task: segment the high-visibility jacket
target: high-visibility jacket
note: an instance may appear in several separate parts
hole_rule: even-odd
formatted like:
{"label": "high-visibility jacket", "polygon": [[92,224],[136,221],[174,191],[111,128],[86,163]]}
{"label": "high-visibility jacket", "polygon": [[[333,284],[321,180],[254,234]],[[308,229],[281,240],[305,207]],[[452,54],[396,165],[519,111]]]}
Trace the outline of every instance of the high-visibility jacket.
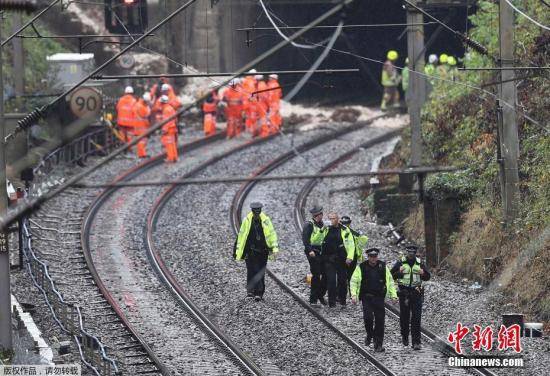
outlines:
{"label": "high-visibility jacket", "polygon": [[341,226],[341,234],[345,250],[346,250],[346,258],[351,259],[353,260],[355,252],[355,242],[354,237],[349,228],[345,227],[346,226]]}
{"label": "high-visibility jacket", "polygon": [[202,109],[204,114],[211,113],[211,114],[215,114],[217,110],[217,106],[215,102],[209,102],[205,101],[203,104]]}
{"label": "high-visibility jacket", "polygon": [[424,73],[427,75],[431,76],[435,75],[436,71],[436,68],[434,64],[431,64],[429,63],[425,65],[424,69]]}
{"label": "high-visibility jacket", "polygon": [[385,87],[394,87],[398,85],[399,81],[399,76],[395,67],[390,61],[386,61],[383,66],[381,84]]}
{"label": "high-visibility jacket", "polygon": [[408,67],[404,67],[402,71],[402,88],[404,92],[407,92],[409,84],[409,69]]}
{"label": "high-visibility jacket", "polygon": [[135,127],[145,128],[149,127],[150,123],[149,117],[151,113],[151,108],[143,99],[139,99],[136,103],[134,107],[134,111],[136,119],[135,120]]}
{"label": "high-visibility jacket", "polygon": [[256,79],[252,76],[246,76],[241,85],[245,93],[246,99],[248,99],[252,93],[256,91],[257,87],[257,83]]}
{"label": "high-visibility jacket", "polygon": [[116,107],[117,113],[117,124],[120,126],[124,126],[131,127],[135,126],[135,120],[134,107],[136,103],[136,99],[133,95],[129,94],[125,94],[125,95],[121,97],[117,103]]}
{"label": "high-visibility jacket", "polygon": [[[251,227],[254,213],[250,212],[243,221],[241,225],[237,240],[235,252],[235,260],[244,260],[244,250]],[[262,212],[260,215],[260,220],[265,238],[267,246],[271,254],[278,253],[278,241],[276,233],[271,220],[267,215]]]}
{"label": "high-visibility jacket", "polygon": [[[365,271],[366,265],[369,261],[364,261],[356,267],[350,280],[350,293],[352,297],[356,299],[364,295],[367,288],[367,280],[362,278]],[[383,261],[378,261],[377,269],[380,274],[381,282],[384,284],[385,296],[391,298],[397,298],[397,294],[393,278],[389,269]]]}
{"label": "high-visibility jacket", "polygon": [[411,287],[416,287],[420,286],[422,282],[420,274],[421,266],[420,268],[421,262],[420,258],[415,258],[415,264],[411,267],[408,263],[406,257],[402,257],[401,262],[402,260],[402,267],[404,268],[402,277],[398,279],[398,283],[400,286]]}
{"label": "high-visibility jacket", "polygon": [[282,90],[278,81],[278,80],[274,79],[270,79],[267,84],[268,88],[268,89],[272,89],[268,92],[269,94],[269,99],[270,103],[275,103],[281,100],[282,98]]}
{"label": "high-visibility jacket", "polygon": [[242,93],[239,92],[237,88],[228,87],[224,92],[223,95],[224,100],[227,104],[229,106],[241,106],[243,102],[242,99]]}
{"label": "high-visibility jacket", "polygon": [[315,221],[310,221],[313,227],[312,232],[310,238],[310,243],[312,246],[316,246],[318,247],[322,246],[324,240],[328,232],[328,227],[324,226],[320,228],[313,222]]}
{"label": "high-visibility jacket", "polygon": [[268,90],[268,86],[266,82],[264,81],[259,81],[257,85],[257,91],[260,92],[255,95],[257,95],[260,102],[265,103],[268,108],[269,105],[269,101],[270,95]]}
{"label": "high-visibility jacket", "polygon": [[[169,135],[173,135],[177,134],[177,126],[176,119],[174,118],[162,126],[162,133],[165,134]],[[163,121],[175,115],[176,113],[175,109],[169,104],[163,104],[162,111],[162,121]]]}
{"label": "high-visibility jacket", "polygon": [[350,229],[349,229],[352,235],[354,240],[355,250],[355,258],[351,258],[354,259],[356,258],[358,262],[360,262],[364,261],[363,253],[363,249],[365,249],[369,239],[367,235],[361,234]]}

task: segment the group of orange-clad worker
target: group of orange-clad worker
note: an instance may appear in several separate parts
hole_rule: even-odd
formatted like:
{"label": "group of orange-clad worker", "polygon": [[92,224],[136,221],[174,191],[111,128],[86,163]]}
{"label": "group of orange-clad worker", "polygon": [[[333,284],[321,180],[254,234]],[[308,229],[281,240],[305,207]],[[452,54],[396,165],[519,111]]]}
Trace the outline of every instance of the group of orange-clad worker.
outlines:
{"label": "group of orange-clad worker", "polygon": [[[233,138],[245,130],[255,137],[264,137],[277,133],[282,125],[282,118],[280,114],[280,103],[282,96],[282,90],[278,81],[278,76],[274,74],[270,75],[268,81],[264,81],[264,76],[255,74],[256,70],[250,70],[248,76],[232,80],[229,85],[220,91],[221,95],[215,90],[210,93],[202,104],[204,133],[208,136],[216,133],[216,122],[219,108],[224,108],[227,122],[227,138]],[[166,77],[161,77],[160,81],[154,85],[140,97],[136,97],[132,86],[127,86],[122,97],[118,101],[116,106],[119,137],[124,142],[131,142],[134,137],[139,137],[146,133],[151,124],[167,121],[161,128],[161,141],[166,154],[165,162],[176,162],[178,158],[177,137],[178,133],[177,120],[177,113],[182,104]],[[137,144],[137,157],[142,158],[147,158],[147,137],[143,137]]]}

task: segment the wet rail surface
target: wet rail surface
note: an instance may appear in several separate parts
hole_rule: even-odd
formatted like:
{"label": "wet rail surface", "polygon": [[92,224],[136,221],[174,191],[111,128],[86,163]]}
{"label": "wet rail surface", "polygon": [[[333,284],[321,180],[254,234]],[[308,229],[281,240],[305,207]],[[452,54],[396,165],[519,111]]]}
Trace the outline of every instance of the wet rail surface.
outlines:
{"label": "wet rail surface", "polygon": [[[269,269],[266,269],[266,274],[298,303],[326,327],[344,341],[367,360],[376,370],[385,375],[395,375],[395,373],[381,361],[375,357],[354,339],[346,334],[314,308],[299,294],[281,278]],[[295,150],[282,154],[261,168],[253,174],[254,177],[265,175],[273,171],[290,160],[296,157],[297,153],[303,153],[307,151],[318,147],[328,142],[341,135],[330,135],[313,140],[303,145],[298,146]],[[231,221],[235,234],[238,233],[243,212],[243,207],[247,197],[258,182],[256,181],[251,181],[242,185],[238,192],[234,197],[231,210]],[[377,137],[362,145],[361,147],[366,148],[386,141],[398,135],[399,129]],[[370,120],[372,122],[385,116],[381,116]]]}
{"label": "wet rail surface", "polygon": [[[318,179],[310,179],[302,188],[296,198],[294,206],[294,223],[297,231],[301,233],[304,224],[306,220],[306,205],[308,197],[316,186],[321,181]],[[451,346],[447,342],[425,327],[421,327],[421,333],[424,340],[427,341],[432,349],[446,356],[465,356],[457,354]],[[318,172],[324,173],[337,168],[356,155],[361,149],[370,147],[373,141],[369,141],[339,156],[322,167]],[[387,302],[385,303],[386,312],[395,322],[399,322],[399,308]],[[495,376],[496,374],[487,368],[479,367],[468,368],[468,372],[478,375]],[[392,356],[391,351],[384,355],[379,357],[383,360],[388,356]]]}

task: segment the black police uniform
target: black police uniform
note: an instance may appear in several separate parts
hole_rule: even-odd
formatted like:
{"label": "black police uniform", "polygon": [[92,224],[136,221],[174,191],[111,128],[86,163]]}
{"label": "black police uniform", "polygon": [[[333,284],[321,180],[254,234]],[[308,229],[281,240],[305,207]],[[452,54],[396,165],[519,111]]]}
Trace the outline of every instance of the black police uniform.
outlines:
{"label": "black police uniform", "polygon": [[[408,344],[409,332],[410,331],[413,346],[421,344],[421,325],[422,307],[424,295],[422,288],[404,286],[398,283],[399,290],[398,291],[400,310],[400,321],[401,333],[404,344]],[[399,271],[403,263],[400,259],[392,266],[391,273],[396,281],[403,277],[403,273]],[[420,276],[421,280],[425,281],[429,280],[431,276],[426,266],[422,262],[419,267],[424,270],[424,274]],[[416,261],[416,256],[411,261],[408,257],[406,261],[412,269]]]}
{"label": "black police uniform", "polygon": [[322,250],[322,255],[327,284],[329,307],[335,307],[337,298],[341,305],[346,305],[347,285],[347,281],[346,252],[341,233],[342,228],[339,224],[338,226],[330,226],[327,234],[324,240]]}
{"label": "black police uniform", "polygon": [[250,231],[244,248],[245,260],[247,268],[247,294],[250,296],[258,296],[263,297],[265,290],[265,273],[269,252],[260,218],[259,216],[253,216]]}
{"label": "black police uniform", "polygon": [[[304,250],[310,266],[310,271],[312,275],[310,295],[310,303],[316,304],[318,300],[324,303],[324,296],[327,290],[327,285],[326,276],[324,272],[324,264],[321,255],[321,246],[311,245],[310,239],[313,231],[313,225],[323,229],[323,222],[313,224],[310,220],[304,224],[302,235],[302,239],[304,246]],[[308,256],[311,251],[315,252],[315,257]]]}
{"label": "black police uniform", "polygon": [[359,297],[362,303],[363,309],[363,315],[364,323],[367,335],[367,342],[374,339],[375,348],[382,346],[384,337],[385,317],[385,309],[384,302],[387,290],[386,285],[386,265],[383,261],[377,260],[377,263],[373,266],[367,261],[362,262],[360,265],[362,276]]}

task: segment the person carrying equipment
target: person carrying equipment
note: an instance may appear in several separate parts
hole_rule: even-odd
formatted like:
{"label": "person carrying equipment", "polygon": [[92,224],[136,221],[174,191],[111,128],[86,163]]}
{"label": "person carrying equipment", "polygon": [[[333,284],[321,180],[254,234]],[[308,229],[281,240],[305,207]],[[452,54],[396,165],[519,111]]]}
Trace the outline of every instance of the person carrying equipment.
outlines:
{"label": "person carrying equipment", "polygon": [[381,83],[384,88],[384,92],[381,104],[381,111],[387,111],[387,105],[391,104],[395,107],[399,107],[399,95],[398,86],[401,78],[397,71],[396,67],[394,65],[398,57],[398,53],[394,50],[390,50],[387,54],[387,59],[383,67],[382,74]]}
{"label": "person carrying equipment", "polygon": [[133,94],[134,94],[134,90],[130,85],[125,88],[124,94],[119,100],[116,105],[117,117],[117,124],[119,128],[120,133],[120,137],[122,141],[128,143],[132,141],[132,136],[134,127],[136,123],[136,119],[134,111],[134,107],[137,101]]}
{"label": "person carrying equipment", "polygon": [[399,287],[400,323],[403,346],[408,346],[409,330],[412,337],[412,346],[414,350],[421,350],[421,323],[422,307],[424,296],[424,291],[422,285],[422,281],[426,281],[430,279],[430,274],[427,268],[416,255],[418,247],[412,245],[406,247],[407,255],[404,256],[393,265],[391,272]]}
{"label": "person carrying equipment", "polygon": [[216,125],[217,107],[217,103],[211,93],[203,103],[202,109],[204,118],[203,124],[204,132],[205,136],[209,136],[216,133]]}
{"label": "person carrying equipment", "polygon": [[384,262],[378,259],[379,249],[375,248],[371,248],[366,251],[368,257],[367,261],[361,262],[355,269],[351,279],[350,287],[352,303],[356,304],[357,300],[361,300],[363,311],[363,319],[367,335],[365,340],[366,346],[369,346],[374,339],[374,352],[384,352],[383,344],[385,320],[385,310],[384,301],[385,297],[393,299],[397,299],[397,295],[392,276],[389,269]]}
{"label": "person carrying equipment", "polygon": [[161,135],[161,142],[164,147],[167,157],[164,161],[169,163],[173,162],[177,162],[178,158],[177,141],[177,124],[175,116],[177,111],[170,105],[168,95],[164,95],[159,98],[161,105],[162,116],[161,121],[164,121],[172,117],[175,117],[162,126]]}
{"label": "person carrying equipment", "polygon": [[237,260],[245,260],[247,269],[247,297],[254,298],[255,301],[262,301],[265,290],[265,274],[268,258],[274,262],[276,254],[279,252],[277,236],[271,220],[267,215],[262,212],[263,203],[253,202],[250,205],[251,210],[244,219],[241,225],[235,245],[234,250],[234,258]]}
{"label": "person carrying equipment", "polygon": [[278,132],[281,128],[282,124],[282,118],[280,114],[280,104],[282,97],[282,90],[279,83],[277,74],[272,74],[268,77],[270,78],[267,84],[269,90],[269,115],[268,113],[269,120],[274,129],[274,132]]}
{"label": "person carrying equipment", "polygon": [[355,248],[353,237],[350,231],[339,223],[339,216],[335,213],[329,213],[328,217],[331,223],[323,242],[322,249],[322,254],[324,269],[326,275],[329,305],[329,307],[335,307],[337,300],[342,306],[346,306],[347,286],[347,272],[346,261],[347,255],[353,255]]}
{"label": "person carrying equipment", "polygon": [[322,244],[328,231],[328,227],[324,226],[323,217],[323,208],[319,206],[314,206],[310,211],[313,218],[304,224],[302,234],[302,241],[304,245],[304,251],[310,266],[310,271],[312,276],[311,281],[310,297],[309,302],[312,306],[319,302],[324,305],[327,305],[324,296],[327,290],[326,277],[323,266],[323,261],[321,255]]}
{"label": "person carrying equipment", "polygon": [[[134,109],[136,119],[134,131],[134,135],[138,137],[146,133],[150,125],[150,121],[149,118],[151,114],[151,97],[148,91],[135,103]],[[137,156],[140,158],[144,158],[148,157],[146,147],[147,149],[147,137],[144,137],[138,142],[137,147]]]}

